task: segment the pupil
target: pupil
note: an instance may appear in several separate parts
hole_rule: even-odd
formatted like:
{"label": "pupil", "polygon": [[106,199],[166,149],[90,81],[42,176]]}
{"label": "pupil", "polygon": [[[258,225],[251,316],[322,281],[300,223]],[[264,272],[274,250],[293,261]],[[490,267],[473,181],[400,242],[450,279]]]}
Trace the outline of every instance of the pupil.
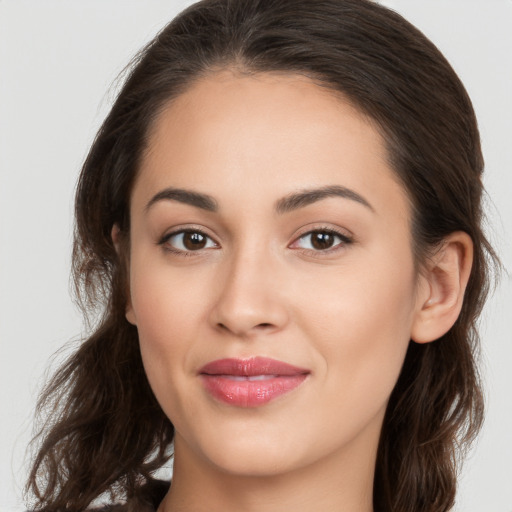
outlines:
{"label": "pupil", "polygon": [[314,234],[312,238],[312,245],[317,249],[326,249],[332,246],[333,240],[333,235],[332,235],[328,233],[323,233],[319,232],[319,233]]}
{"label": "pupil", "polygon": [[187,249],[194,250],[203,248],[205,244],[206,237],[199,233],[189,232],[184,233],[184,244]]}

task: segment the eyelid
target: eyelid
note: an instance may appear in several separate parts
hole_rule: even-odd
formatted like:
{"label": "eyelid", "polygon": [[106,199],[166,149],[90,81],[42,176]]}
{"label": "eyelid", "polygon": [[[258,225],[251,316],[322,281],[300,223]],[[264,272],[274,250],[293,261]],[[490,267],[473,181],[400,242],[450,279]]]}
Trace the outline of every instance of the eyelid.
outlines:
{"label": "eyelid", "polygon": [[210,250],[213,247],[202,248],[195,250],[184,250],[173,247],[166,243],[174,236],[187,233],[198,233],[210,240],[218,247],[219,245],[214,238],[201,228],[190,226],[180,226],[167,232],[161,237],[157,243],[159,245],[166,251],[182,256],[198,256],[206,249]]}
{"label": "eyelid", "polygon": [[[310,254],[321,257],[330,255],[346,247],[354,242],[353,235],[335,227],[334,226],[311,226],[305,231],[298,235],[288,247],[306,254]],[[195,250],[184,250],[173,247],[167,243],[171,238],[177,235],[187,233],[198,233],[210,240],[215,244],[215,248],[219,248],[218,242],[201,228],[193,226],[180,226],[164,234],[156,244],[162,246],[167,251],[182,256],[200,256],[205,249],[210,250],[214,248],[206,247]],[[331,234],[340,239],[340,242],[334,246],[326,249],[320,249],[294,248],[293,245],[297,244],[300,240],[315,233],[323,233]]]}
{"label": "eyelid", "polygon": [[337,251],[345,249],[347,245],[354,243],[354,239],[353,235],[348,233],[345,231],[329,226],[314,226],[301,233],[295,238],[290,247],[294,245],[303,238],[314,233],[329,233],[339,238],[341,242],[330,248],[324,249],[305,249],[300,247],[296,249],[304,253],[311,255],[311,254],[318,257],[322,257],[331,255]]}

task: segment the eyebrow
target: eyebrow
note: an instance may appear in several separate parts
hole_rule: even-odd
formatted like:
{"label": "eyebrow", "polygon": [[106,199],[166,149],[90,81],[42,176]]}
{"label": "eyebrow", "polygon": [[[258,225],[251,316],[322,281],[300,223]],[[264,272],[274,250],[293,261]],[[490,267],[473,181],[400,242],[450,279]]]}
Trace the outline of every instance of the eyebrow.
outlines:
{"label": "eyebrow", "polygon": [[219,208],[215,199],[209,195],[184,189],[169,187],[159,192],[150,199],[145,208],[146,213],[155,203],[164,200],[173,200],[212,212],[217,212]]}
{"label": "eyebrow", "polygon": [[293,211],[329,197],[339,197],[354,201],[364,206],[373,211],[375,210],[366,199],[351,189],[341,186],[335,185],[312,189],[307,189],[292,193],[277,201],[275,205],[275,210],[279,215]]}
{"label": "eyebrow", "polygon": [[[312,189],[305,189],[290,194],[276,201],[274,208],[275,212],[281,215],[304,207],[326,198],[333,197],[339,197],[354,201],[364,206],[372,211],[375,211],[369,202],[359,194],[348,188],[337,185],[333,185]],[[170,187],[159,192],[150,199],[145,208],[146,213],[156,202],[167,200],[173,200],[186,204],[211,212],[217,212],[219,208],[217,201],[211,196],[201,193],[185,189]]]}

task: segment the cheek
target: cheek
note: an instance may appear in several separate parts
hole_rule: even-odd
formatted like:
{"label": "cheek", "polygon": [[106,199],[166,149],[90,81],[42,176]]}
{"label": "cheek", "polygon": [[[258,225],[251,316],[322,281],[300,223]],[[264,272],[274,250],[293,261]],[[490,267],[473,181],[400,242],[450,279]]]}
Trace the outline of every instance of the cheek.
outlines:
{"label": "cheek", "polygon": [[[195,332],[201,312],[197,287],[180,279],[172,270],[153,258],[135,256],[132,260],[130,279],[131,305],[138,331],[141,351],[145,368],[151,383],[155,379],[162,380],[175,378],[176,373],[170,370],[174,368],[182,368],[187,359],[188,349],[193,345],[191,341],[196,337]],[[161,381],[160,385],[167,387],[168,383]]]}
{"label": "cheek", "polygon": [[366,415],[384,406],[398,378],[409,342],[415,302],[414,269],[411,261],[405,260],[398,264],[391,260],[387,262],[381,259],[381,265],[370,266],[361,261],[359,265],[350,265],[350,272],[341,272],[333,278],[322,283],[317,282],[318,287],[308,301],[309,339],[315,340],[332,393],[342,393],[349,401],[349,410],[353,412],[366,407]]}
{"label": "cheek", "polygon": [[194,342],[198,337],[199,318],[201,309],[196,287],[191,283],[186,283],[164,266],[155,264],[152,268],[151,259],[145,258],[142,266],[133,265],[131,275],[131,288],[132,306],[138,330],[141,355],[146,374],[151,387],[159,403],[167,416],[178,430],[190,428],[182,423],[188,416],[186,412],[193,400],[188,384],[193,366],[193,356]]}

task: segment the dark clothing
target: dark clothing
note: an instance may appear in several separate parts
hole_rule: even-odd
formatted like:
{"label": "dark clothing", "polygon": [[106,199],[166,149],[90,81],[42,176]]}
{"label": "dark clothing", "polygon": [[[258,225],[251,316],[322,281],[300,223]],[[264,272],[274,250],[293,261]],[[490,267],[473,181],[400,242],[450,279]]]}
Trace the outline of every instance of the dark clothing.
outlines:
{"label": "dark clothing", "polygon": [[158,480],[154,480],[143,487],[136,499],[130,500],[126,503],[120,504],[109,505],[99,509],[90,509],[90,512],[155,512],[168,491],[170,486],[170,482]]}

